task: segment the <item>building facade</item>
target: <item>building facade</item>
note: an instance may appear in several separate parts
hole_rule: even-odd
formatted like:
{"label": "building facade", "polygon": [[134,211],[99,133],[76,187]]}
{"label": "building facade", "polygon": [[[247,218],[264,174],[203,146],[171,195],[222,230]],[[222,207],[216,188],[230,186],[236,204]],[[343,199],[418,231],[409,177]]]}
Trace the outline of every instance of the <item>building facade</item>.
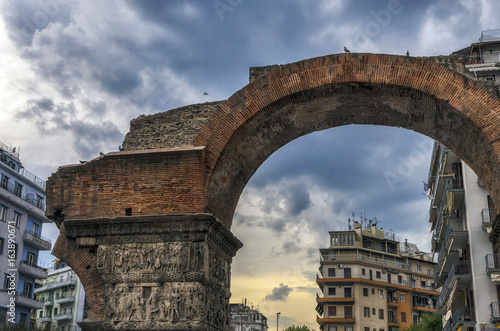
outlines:
{"label": "building facade", "polygon": [[2,291],[0,291],[0,322],[9,321],[28,326],[33,311],[43,306],[34,297],[34,289],[36,281],[47,277],[48,273],[45,269],[38,266],[38,258],[40,250],[51,250],[51,241],[41,236],[43,224],[49,222],[45,215],[45,182],[24,168],[19,158],[19,149],[9,147],[0,142],[0,281],[2,285]]}
{"label": "building facade", "polygon": [[[442,144],[435,142],[430,168],[428,181],[431,197],[430,212],[430,222],[432,226],[432,250],[438,257],[435,273],[435,284],[442,290],[437,304],[437,311],[443,318],[444,330],[460,330],[464,331],[497,329],[500,325],[499,300],[500,302],[500,270],[498,266],[498,254],[489,239],[497,211],[486,189],[471,168],[456,155]],[[466,56],[465,76],[482,81],[490,81],[494,84],[500,80],[500,29],[483,31],[478,41],[465,48],[455,52]]]}
{"label": "building facade", "polygon": [[444,330],[484,330],[488,328],[496,329],[500,318],[498,302],[500,290],[500,270],[498,266],[498,256],[489,240],[489,236],[496,211],[487,191],[473,171],[451,151],[441,144],[435,143],[429,175],[429,181],[432,192],[432,198],[430,208],[430,221],[432,225],[432,251],[439,255],[435,274],[435,282],[441,289],[441,294],[437,303],[437,313],[443,316]]}
{"label": "building facade", "polygon": [[316,310],[320,316],[316,317],[322,331],[395,331],[419,322],[424,314],[434,312],[439,294],[435,289],[433,277],[435,265],[429,254],[420,252],[415,245],[407,242],[401,244],[370,221],[365,227],[357,222],[347,231],[330,231],[330,247],[320,249],[321,257],[317,283],[321,291],[317,296]]}
{"label": "building facade", "polygon": [[43,308],[37,311],[37,325],[47,330],[68,331],[80,331],[81,329],[77,323],[86,317],[86,312],[85,295],[82,283],[72,269],[62,261],[59,260],[54,263],[54,267],[50,270],[47,278],[35,291]]}
{"label": "building facade", "polygon": [[261,313],[256,309],[251,308],[246,305],[246,298],[244,303],[230,303],[230,331],[267,331],[268,329],[267,318]]}

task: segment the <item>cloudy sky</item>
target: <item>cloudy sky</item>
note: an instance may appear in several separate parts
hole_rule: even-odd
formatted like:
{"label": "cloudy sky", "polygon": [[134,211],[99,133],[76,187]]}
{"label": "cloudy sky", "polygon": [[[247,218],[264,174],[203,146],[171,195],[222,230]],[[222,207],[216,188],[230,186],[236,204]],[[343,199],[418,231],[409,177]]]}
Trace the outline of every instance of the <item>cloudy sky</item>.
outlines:
{"label": "cloudy sky", "polygon": [[[248,68],[252,66],[288,63],[322,55],[342,52],[344,46],[355,52],[405,54],[408,49],[413,56],[448,54],[478,40],[482,30],[499,28],[500,3],[495,0],[470,1],[348,0],[206,0],[202,1],[120,0],[1,0],[0,26],[0,141],[13,147],[20,146],[22,160],[26,168],[46,179],[58,166],[96,157],[101,152],[116,151],[129,127],[129,121],[141,114],[152,114],[188,104],[226,99],[248,83]],[[369,218],[377,217],[386,230],[392,229],[401,240],[408,239],[429,251],[428,200],[423,194],[422,181],[426,180],[432,144],[430,138],[402,129],[365,126],[345,126],[305,136],[280,149],[264,163],[248,184],[240,200],[232,230],[246,244],[233,261],[233,302],[246,298],[268,316],[271,326],[275,325],[276,312],[281,312],[280,326],[307,323],[316,328],[314,307],[315,275],[318,265],[318,248],[328,245],[328,230],[345,229],[352,212],[359,219],[361,211]],[[57,229],[48,225],[43,234],[55,239]]]}

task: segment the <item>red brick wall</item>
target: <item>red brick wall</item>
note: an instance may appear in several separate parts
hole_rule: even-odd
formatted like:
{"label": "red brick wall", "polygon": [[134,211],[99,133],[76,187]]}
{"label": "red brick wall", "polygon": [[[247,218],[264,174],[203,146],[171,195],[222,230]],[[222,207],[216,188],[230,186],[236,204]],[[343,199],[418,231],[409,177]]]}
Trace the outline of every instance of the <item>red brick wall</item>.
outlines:
{"label": "red brick wall", "polygon": [[65,219],[90,219],[104,217],[110,218],[120,216],[125,216],[125,210],[130,207],[133,215],[153,215],[204,212],[204,164],[202,147],[192,149],[154,150],[111,153],[82,165],[67,166],[59,168],[58,172],[51,176],[47,184],[47,212],[49,216],[58,211],[65,215]]}

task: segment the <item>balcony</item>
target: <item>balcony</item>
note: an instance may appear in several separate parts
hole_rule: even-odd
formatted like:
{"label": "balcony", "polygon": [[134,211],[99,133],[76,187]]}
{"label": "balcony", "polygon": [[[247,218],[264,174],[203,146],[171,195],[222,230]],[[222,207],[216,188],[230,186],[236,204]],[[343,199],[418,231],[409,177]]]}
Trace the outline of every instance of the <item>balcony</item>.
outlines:
{"label": "balcony", "polygon": [[500,322],[500,307],[499,302],[493,302],[490,304],[491,314],[491,322],[496,323],[496,322]]}
{"label": "balcony", "polygon": [[40,293],[44,292],[48,290],[53,290],[58,288],[67,286],[72,287],[76,286],[78,280],[72,279],[69,280],[63,281],[59,281],[45,282],[42,287],[36,288],[34,292],[36,293]]}
{"label": "balcony", "polygon": [[454,330],[461,326],[463,327],[466,326],[474,326],[475,324],[474,308],[472,307],[461,306],[456,309],[455,310],[452,315],[451,322],[451,329]]}
{"label": "balcony", "polygon": [[41,322],[39,323],[47,323],[52,321],[52,317],[42,317],[40,318],[37,319]]}
{"label": "balcony", "polygon": [[481,211],[482,218],[482,229],[488,233],[492,232],[492,225],[496,215],[496,209],[490,208],[486,208]]}
{"label": "balcony", "polygon": [[448,297],[452,295],[454,291],[459,290],[465,289],[470,282],[471,278],[471,265],[470,261],[455,261],[447,277],[447,279],[441,290],[441,294],[438,301],[438,312],[440,315],[440,308],[444,307]]}
{"label": "balcony", "polygon": [[468,239],[468,234],[465,222],[466,221],[462,219],[454,219],[450,219],[445,236],[445,242],[447,251],[459,249],[463,249],[467,243]]}
{"label": "balcony", "polygon": [[50,250],[52,246],[51,240],[42,236],[27,230],[23,233],[23,238],[24,242],[28,243],[33,246],[41,250]]}
{"label": "balcony", "polygon": [[436,309],[437,308],[436,305],[433,305],[432,300],[429,299],[429,302],[426,304],[415,302],[417,303],[413,303],[413,308],[414,310],[430,312],[434,312]]}
{"label": "balcony", "polygon": [[466,67],[476,67],[474,68],[485,66],[494,66],[495,64],[500,62],[500,51],[495,51],[489,52],[490,51],[480,54],[472,55],[468,56],[466,62]]}
{"label": "balcony", "polygon": [[388,322],[390,327],[393,326],[399,326],[400,324],[399,320],[395,318],[388,318]]}
{"label": "balcony", "polygon": [[68,296],[64,297],[56,298],[55,301],[58,304],[73,303],[75,301],[75,297],[73,296]]}
{"label": "balcony", "polygon": [[344,314],[342,311],[334,316],[317,317],[317,321],[319,324],[330,323],[354,323],[355,319],[353,314]]}
{"label": "balcony", "polygon": [[45,211],[45,205],[43,201],[44,200],[39,200],[35,198],[33,194],[23,194],[17,190],[15,185],[8,183],[10,184],[6,184],[0,185],[0,189],[1,188],[20,198],[30,204],[34,206],[42,211]]}
{"label": "balcony", "polygon": [[20,293],[15,298],[16,305],[20,306],[24,306],[28,307],[32,309],[42,309],[44,306],[44,304],[35,299],[31,298],[27,295]]}
{"label": "balcony", "polygon": [[331,261],[340,262],[363,262],[395,269],[398,269],[411,271],[411,265],[407,263],[406,259],[397,258],[393,256],[386,256],[382,257],[372,256],[368,256],[361,254],[353,254],[331,255],[325,254],[320,256],[320,262],[327,262]]}
{"label": "balcony", "polygon": [[54,316],[54,320],[58,321],[65,320],[70,320],[74,317],[73,316],[72,314],[59,314],[61,315],[56,315]]}
{"label": "balcony", "polygon": [[388,306],[399,306],[399,302],[397,298],[393,296],[391,297],[388,293],[387,298]]}
{"label": "balcony", "polygon": [[23,262],[19,264],[19,272],[28,275],[37,279],[45,279],[48,277],[48,273],[44,268],[40,267],[35,264],[30,265],[28,261],[23,261]]}
{"label": "balcony", "polygon": [[352,292],[346,292],[342,293],[337,293],[334,295],[325,295],[318,293],[316,293],[316,302],[321,304],[326,302],[331,303],[352,303],[354,302],[354,298]]}
{"label": "balcony", "polygon": [[485,256],[486,264],[486,270],[487,274],[489,274],[495,272],[499,272],[500,270],[499,265],[499,261],[500,257],[499,254],[488,254]]}

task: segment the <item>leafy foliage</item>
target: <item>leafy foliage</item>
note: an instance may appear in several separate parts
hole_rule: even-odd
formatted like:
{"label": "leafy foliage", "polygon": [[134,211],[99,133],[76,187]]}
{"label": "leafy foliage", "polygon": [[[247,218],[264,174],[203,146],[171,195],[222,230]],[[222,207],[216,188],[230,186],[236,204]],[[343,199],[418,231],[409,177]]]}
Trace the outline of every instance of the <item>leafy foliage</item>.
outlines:
{"label": "leafy foliage", "polygon": [[293,325],[292,326],[285,328],[284,331],[313,331],[312,329],[305,325],[301,326],[297,326]]}
{"label": "leafy foliage", "polygon": [[404,328],[403,331],[442,331],[443,329],[442,322],[442,318],[441,316],[436,314],[437,313],[431,313],[433,314],[428,314],[423,316],[421,319],[420,323],[417,325],[413,325],[407,328]]}

